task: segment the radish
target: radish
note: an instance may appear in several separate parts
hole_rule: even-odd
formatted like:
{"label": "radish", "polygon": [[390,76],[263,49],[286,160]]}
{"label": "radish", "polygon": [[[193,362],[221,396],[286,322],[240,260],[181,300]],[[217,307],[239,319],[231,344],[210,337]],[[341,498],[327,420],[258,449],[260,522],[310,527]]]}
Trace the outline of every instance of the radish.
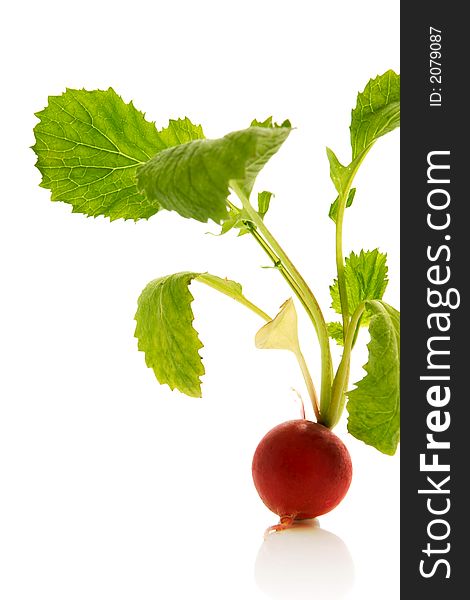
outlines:
{"label": "radish", "polygon": [[[280,149],[293,130],[288,119],[278,124],[270,117],[215,139],[206,139],[201,126],[185,119],[170,120],[168,127],[157,130],[132,103],[126,103],[112,88],[101,90],[68,89],[60,96],[51,96],[48,106],[37,114],[39,121],[35,127],[37,166],[44,177],[40,186],[51,189],[51,198],[71,204],[75,213],[136,221],[168,210],[201,223],[213,222],[221,226],[219,234],[251,235],[291,290],[314,328],[319,346],[319,394],[301,348],[294,298],[287,298],[274,318],[245,296],[239,282],[202,271],[184,271],[158,277],[149,282],[138,298],[135,335],[148,367],[152,368],[158,381],[191,397],[201,397],[201,377],[206,373],[200,352],[203,344],[194,325],[192,284],[198,282],[226,295],[255,313],[265,324],[255,334],[256,348],[289,350],[297,359],[316,419],[316,424],[303,418],[280,424],[266,435],[257,448],[253,462],[253,481],[264,503],[282,519],[272,530],[287,528],[295,520],[316,517],[330,511],[342,500],[350,485],[352,469],[349,452],[332,430],[347,407],[349,433],[386,454],[394,454],[400,439],[400,333],[399,312],[382,299],[388,283],[386,255],[376,249],[343,254],[343,220],[356,195],[354,177],[376,140],[400,126],[400,76],[390,69],[367,83],[350,115],[351,159],[343,164],[330,148],[326,148],[334,191],[328,214],[335,227],[336,277],[330,287],[332,309],[340,316],[336,321],[327,321],[313,291],[269,228],[266,217],[274,195],[266,190],[253,194],[256,177],[264,166]],[[364,368],[366,375],[350,390],[351,356],[362,326],[369,327],[368,361]],[[326,244],[304,252],[312,264],[323,270],[331,264]],[[289,202],[282,202],[284,229],[292,235],[298,235]],[[243,367],[239,364],[227,370],[228,382],[243,378]],[[333,339],[343,350],[337,365],[329,341]],[[229,315],[217,316],[221,336],[225,335]],[[184,247],[184,237],[174,235],[174,243]],[[316,238],[313,225],[308,230],[309,240]],[[188,252],[193,259],[193,248],[190,244]]]}
{"label": "radish", "polygon": [[281,518],[281,527],[275,525],[274,529],[284,528],[297,519],[306,519],[313,518],[331,511],[344,497],[351,483],[352,465],[349,453],[345,445],[331,430],[324,426],[305,419],[298,419],[284,422],[270,430],[263,438],[256,449],[253,460],[252,471],[255,486],[264,504]]}

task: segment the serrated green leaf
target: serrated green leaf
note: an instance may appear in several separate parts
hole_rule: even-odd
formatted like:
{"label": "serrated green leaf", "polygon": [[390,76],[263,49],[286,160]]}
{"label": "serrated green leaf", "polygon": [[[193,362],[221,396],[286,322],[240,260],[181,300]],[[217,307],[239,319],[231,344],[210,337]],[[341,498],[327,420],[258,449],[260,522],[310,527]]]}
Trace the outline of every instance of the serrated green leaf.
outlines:
{"label": "serrated green leaf", "polygon": [[[339,201],[339,195],[330,206],[329,216],[336,224]],[[346,208],[351,206],[353,202],[356,192],[356,188],[352,188],[349,192],[348,197],[346,203]]]}
{"label": "serrated green leaf", "polygon": [[[346,166],[342,164],[331,149],[327,147],[327,154],[330,166],[330,177],[340,198],[344,198],[350,187],[357,171],[374,142],[380,137],[398,127],[400,123],[400,76],[390,70],[368,82],[363,92],[358,93],[356,108],[352,111],[350,131],[351,136],[352,156],[351,162]],[[339,198],[333,204],[330,210],[336,216]]]}
{"label": "serrated green leaf", "polygon": [[153,370],[160,384],[168,384],[171,390],[176,389],[189,396],[201,397],[201,377],[204,373],[204,368],[199,351],[203,346],[193,325],[194,316],[191,305],[193,297],[189,289],[191,282],[195,280],[205,284],[230,297],[253,311],[265,320],[270,320],[269,316],[245,297],[242,292],[242,286],[236,282],[206,273],[182,272],[155,279],[146,286],[139,298],[137,311],[135,316],[136,324],[135,336],[138,340],[138,349],[144,352],[147,366]]}
{"label": "serrated green leaf", "polygon": [[352,112],[350,131],[353,160],[366,150],[381,136],[395,129],[400,123],[400,76],[390,69],[389,71],[370,80],[363,91],[358,94],[356,107]]}
{"label": "serrated green leaf", "polygon": [[192,324],[194,316],[191,306],[193,297],[189,290],[189,283],[200,274],[191,272],[183,272],[153,280],[147,285],[138,300],[138,308],[135,317],[137,323],[135,335],[138,339],[138,349],[144,352],[147,366],[153,369],[157,380],[162,384],[168,384],[171,390],[176,389],[189,396],[201,397],[201,376],[205,373],[199,351],[203,346]]}
{"label": "serrated green leaf", "polygon": [[211,140],[199,140],[162,151],[137,169],[138,188],[150,199],[168,210],[174,210],[184,217],[206,222],[210,219],[218,223],[228,218],[227,203],[229,188],[235,185],[249,198],[256,176],[269,159],[276,153],[289,134],[290,128],[273,128],[251,127],[247,129],[230,133],[222,138]]}
{"label": "serrated green leaf", "polygon": [[36,165],[43,176],[41,186],[51,190],[51,200],[70,203],[75,211],[91,216],[105,215],[112,220],[120,218],[133,219],[148,218],[159,210],[160,206],[155,201],[151,201],[139,192],[136,185],[136,169],[156,153],[173,146],[204,137],[201,127],[194,125],[187,119],[171,120],[167,128],[157,131],[154,124],[146,121],[143,114],[134,107],[132,103],[126,104],[113,89],[99,90],[92,91],[68,89],[63,95],[49,97],[48,107],[36,114],[41,121],[34,128],[36,143],[33,148],[38,158]]}
{"label": "serrated green leaf", "polygon": [[[380,253],[378,249],[370,251],[361,250],[358,256],[353,252],[346,258],[344,270],[349,311],[351,315],[361,303],[368,300],[379,300],[382,298],[388,283],[387,275],[386,254]],[[329,287],[332,299],[332,307],[338,314],[342,314],[338,282],[335,278],[333,285]],[[367,325],[368,321],[368,314],[367,310],[362,320],[362,325]]]}
{"label": "serrated green leaf", "polygon": [[329,336],[336,341],[338,345],[343,346],[344,344],[343,327],[342,323],[338,322],[327,322],[327,328]]}
{"label": "serrated green leaf", "polygon": [[264,121],[260,121],[254,118],[250,125],[252,127],[278,128],[283,127],[291,128],[291,122],[287,119],[280,124],[273,122],[272,116],[268,116]]}
{"label": "serrated green leaf", "polygon": [[367,374],[360,382],[356,383],[356,388],[348,393],[347,409],[349,414],[348,423],[348,431],[355,437],[376,448],[385,454],[394,455],[399,441],[400,431],[400,325],[399,312],[387,304],[380,301],[372,301],[367,303],[367,307],[372,315],[369,328],[371,339],[368,345],[369,355],[368,361],[364,368]]}

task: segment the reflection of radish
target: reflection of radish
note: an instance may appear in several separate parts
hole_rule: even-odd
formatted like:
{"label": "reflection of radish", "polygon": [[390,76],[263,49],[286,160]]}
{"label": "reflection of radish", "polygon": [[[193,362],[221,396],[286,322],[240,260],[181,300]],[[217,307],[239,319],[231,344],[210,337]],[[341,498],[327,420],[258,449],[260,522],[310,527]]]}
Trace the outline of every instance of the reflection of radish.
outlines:
{"label": "reflection of radish", "polygon": [[329,429],[319,424],[303,419],[284,422],[267,433],[258,446],[254,456],[252,468],[254,483],[261,498],[268,508],[281,517],[281,523],[289,524],[295,519],[313,518],[331,511],[344,497],[350,485],[352,473],[352,466],[349,452],[341,440]]}
{"label": "reflection of radish", "polygon": [[255,580],[258,586],[270,599],[285,600],[335,600],[343,599],[353,586],[355,577],[354,563],[346,545],[339,537],[320,527],[317,520],[303,520],[296,523],[281,535],[271,535],[266,537],[259,550],[255,564]]}

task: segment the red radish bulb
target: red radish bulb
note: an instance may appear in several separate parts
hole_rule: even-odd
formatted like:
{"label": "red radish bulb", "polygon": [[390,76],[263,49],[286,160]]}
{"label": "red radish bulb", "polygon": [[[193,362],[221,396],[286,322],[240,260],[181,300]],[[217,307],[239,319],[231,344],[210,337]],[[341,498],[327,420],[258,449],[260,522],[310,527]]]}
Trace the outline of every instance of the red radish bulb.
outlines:
{"label": "red radish bulb", "polygon": [[331,511],[344,497],[351,483],[352,467],[350,455],[344,443],[327,427],[304,419],[286,421],[275,427],[266,434],[259,444],[254,455],[252,469],[254,484],[262,500],[267,507],[282,518],[299,519],[313,518]]}

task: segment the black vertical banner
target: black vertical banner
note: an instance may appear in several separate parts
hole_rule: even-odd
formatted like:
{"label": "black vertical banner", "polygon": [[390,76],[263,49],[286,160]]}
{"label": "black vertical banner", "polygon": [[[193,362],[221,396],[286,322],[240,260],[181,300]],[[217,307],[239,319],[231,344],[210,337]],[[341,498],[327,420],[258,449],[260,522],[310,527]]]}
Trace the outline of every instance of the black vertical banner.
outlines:
{"label": "black vertical banner", "polygon": [[469,120],[468,115],[468,27],[461,3],[431,0],[421,5],[401,2],[401,266],[402,280],[401,319],[401,358],[402,380],[401,405],[401,596],[404,600],[417,598],[450,600],[470,597],[468,590],[470,497],[467,491],[470,480],[470,349],[470,320],[467,316],[470,272],[470,194],[463,181],[470,178]]}

